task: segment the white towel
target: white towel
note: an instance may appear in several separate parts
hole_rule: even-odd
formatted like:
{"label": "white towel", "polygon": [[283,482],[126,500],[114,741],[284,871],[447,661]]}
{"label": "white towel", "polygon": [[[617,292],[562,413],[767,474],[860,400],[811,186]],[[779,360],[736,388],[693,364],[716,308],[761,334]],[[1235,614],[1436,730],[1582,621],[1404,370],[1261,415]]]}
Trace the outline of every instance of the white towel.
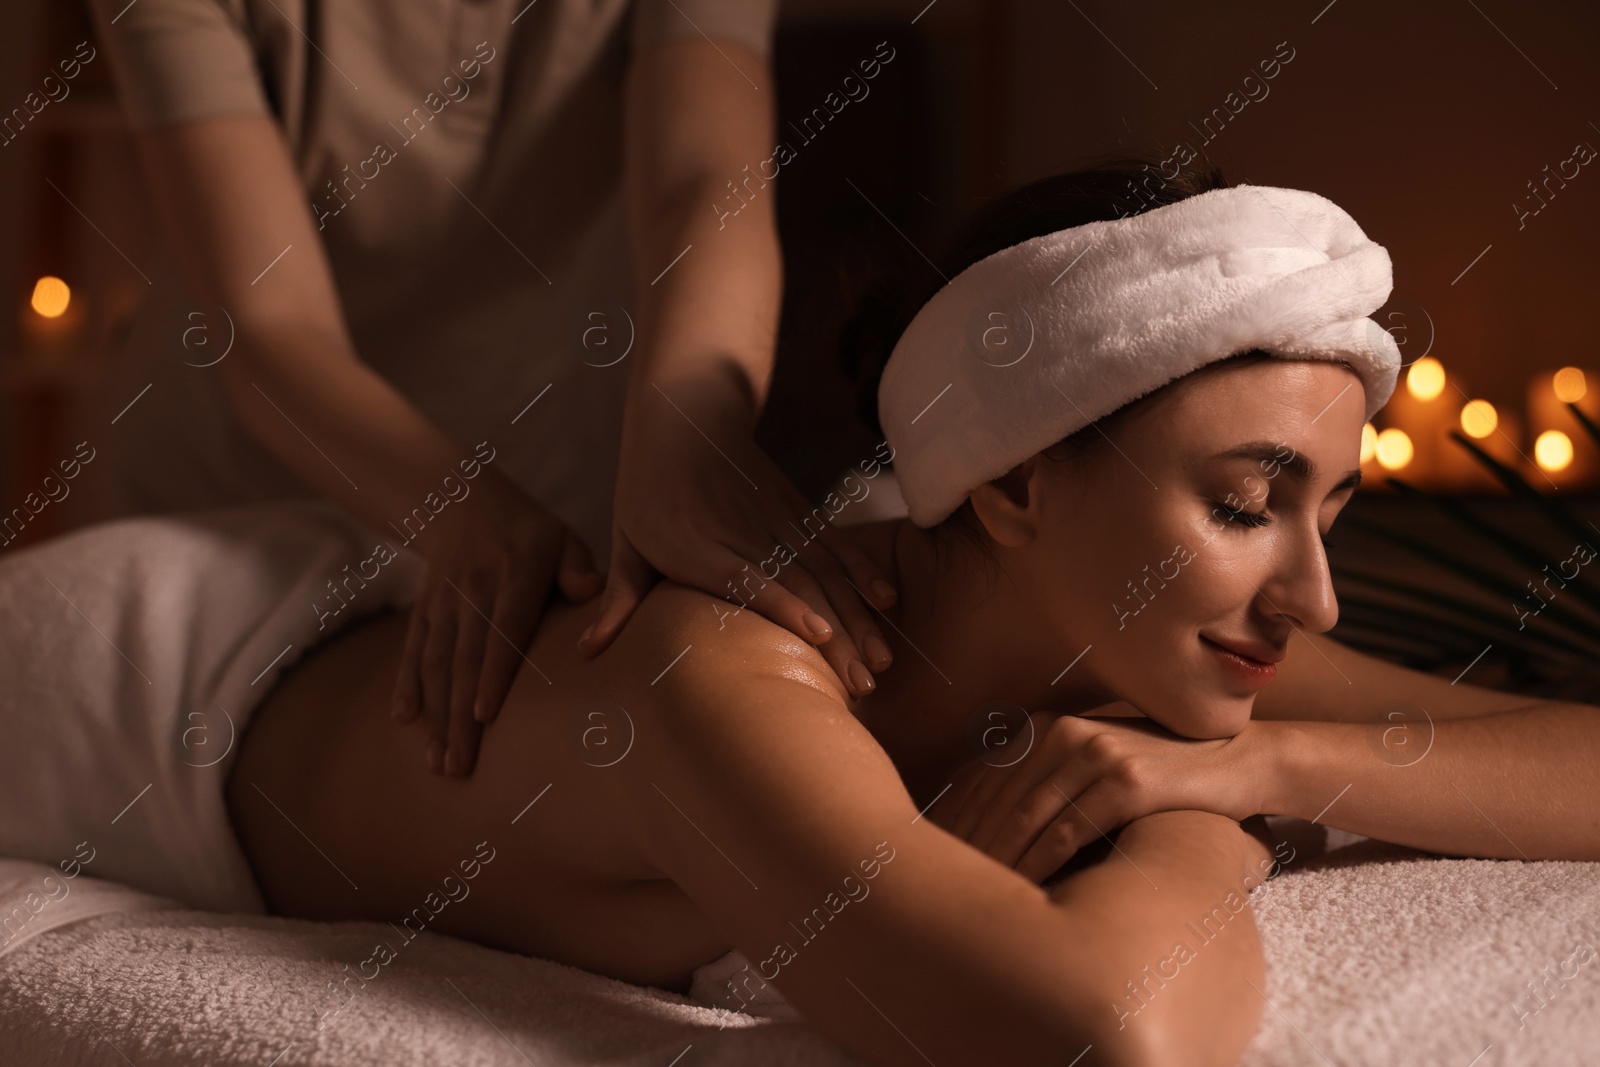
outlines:
{"label": "white towel", "polygon": [[[373,574],[370,560],[383,536],[324,500],[304,500],[177,516],[130,519],[92,526],[39,545],[0,555],[0,618],[7,619],[0,657],[0,855],[66,869],[66,864],[201,908],[261,912],[264,903],[228,820],[222,788],[249,717],[280,675],[310,648],[363,614],[414,600],[423,559],[403,548],[370,579],[345,585],[349,572]],[[351,591],[347,607],[328,588],[330,580]]]}
{"label": "white towel", "polygon": [[1057,231],[1012,245],[966,268],[939,290],[910,322],[886,365],[879,389],[879,413],[913,522],[930,527],[956,509],[972,489],[1101,416],[1212,361],[1258,347],[1285,358],[1346,360],[1363,380],[1368,420],[1391,396],[1401,361],[1395,340],[1370,317],[1392,291],[1391,259],[1340,207],[1314,192],[1242,184],[1206,192],[1141,214]]}
{"label": "white towel", "polygon": [[[158,901],[143,910],[120,909],[34,938],[0,960],[0,1063],[84,1067],[126,1062],[107,1043],[142,1067],[215,1067],[271,1064],[281,1067],[427,1067],[442,1062],[478,1067],[609,1065],[703,1067],[857,1067],[859,1062],[805,1022],[771,1019],[777,1000],[735,1012],[546,961],[500,952],[427,932],[320,1028],[315,1024],[329,1004],[327,989],[394,932],[382,923],[324,923],[158,909]],[[1325,1067],[1332,1064],[1437,1064],[1461,1067],[1593,1067],[1600,1044],[1600,960],[1575,954],[1581,942],[1600,950],[1600,863],[1449,859],[1362,839],[1319,857],[1309,848],[1250,895],[1268,965],[1260,1027],[1240,1067]],[[743,965],[732,953],[697,973],[694,989],[716,1001],[717,980]],[[72,891],[85,899],[100,890],[83,874]],[[1299,845],[1322,828],[1307,823],[1288,837]],[[0,895],[0,916],[17,903]]]}

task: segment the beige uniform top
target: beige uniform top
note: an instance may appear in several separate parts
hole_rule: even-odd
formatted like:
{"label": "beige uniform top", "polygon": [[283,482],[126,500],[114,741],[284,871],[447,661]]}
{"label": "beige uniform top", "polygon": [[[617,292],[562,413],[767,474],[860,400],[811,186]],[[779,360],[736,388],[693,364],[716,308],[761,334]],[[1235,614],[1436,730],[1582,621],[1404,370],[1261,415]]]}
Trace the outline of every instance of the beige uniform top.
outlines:
{"label": "beige uniform top", "polygon": [[[133,128],[146,129],[228,114],[270,113],[285,131],[330,262],[357,353],[469,449],[486,439],[496,451],[493,464],[579,532],[606,567],[623,398],[636,319],[622,186],[622,86],[629,55],[661,42],[703,36],[768,52],[778,0],[155,0],[93,0],[95,20]],[[111,513],[211,507],[309,491],[236,423],[210,360],[220,354],[230,332],[225,309],[209,308],[186,294],[171,266],[162,266],[125,340],[99,406],[116,497]],[[152,387],[108,429],[109,418],[148,384]],[[272,269],[292,267],[292,247]]]}

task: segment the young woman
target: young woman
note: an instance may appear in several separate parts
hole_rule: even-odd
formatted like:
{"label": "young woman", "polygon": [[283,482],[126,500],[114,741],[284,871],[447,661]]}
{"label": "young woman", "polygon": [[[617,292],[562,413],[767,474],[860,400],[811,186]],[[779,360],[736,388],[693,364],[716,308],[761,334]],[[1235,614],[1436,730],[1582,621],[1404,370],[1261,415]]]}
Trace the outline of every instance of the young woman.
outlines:
{"label": "young woman", "polygon": [[[270,906],[282,915],[399,920],[667,989],[682,989],[694,969],[737,946],[751,961],[742,996],[770,981],[818,1027],[870,1063],[1232,1063],[1248,1044],[1263,1007],[1263,963],[1248,915],[1181,960],[1184,973],[1131,1018],[1126,989],[1188,937],[1184,923],[1238,901],[1275,865],[1269,847],[1236,821],[1276,812],[1455,856],[1600,859],[1599,719],[1591,708],[1526,699],[1397,668],[1321,637],[1338,615],[1321,541],[1358,484],[1363,384],[1345,364],[1251,354],[1218,361],[1134,402],[973,490],[957,513],[927,530],[901,518],[844,531],[903,593],[882,615],[897,669],[866,697],[845,691],[815,649],[748,609],[671,582],[656,586],[612,647],[592,661],[567,651],[597,613],[593,604],[548,610],[470,781],[429,777],[387,718],[389,687],[407,623],[383,617],[323,646],[259,708],[228,782],[231,816]],[[1131,168],[1111,167],[1041,182],[1000,199],[975,223],[946,275],[1028,237],[1126,214]],[[1418,708],[1405,728],[1430,731],[1427,757],[1407,764],[1380,755],[1397,700]],[[1160,561],[1180,568],[1130,619],[1126,584]],[[1122,828],[1106,861],[1041,887],[1078,849]],[[1158,205],[1224,184],[1216,172],[1165,183]]]}
{"label": "young woman", "polygon": [[[1285,814],[1452,855],[1599,858],[1595,709],[1525,699],[1394,668],[1320,637],[1337,615],[1321,540],[1354,490],[1369,379],[1339,361],[1249,354],[1209,363],[968,488],[957,511],[931,527],[900,519],[841,529],[902,593],[880,616],[898,667],[865,697],[846,691],[817,649],[753,610],[669,581],[654,588],[612,646],[592,660],[572,652],[599,605],[550,605],[468,780],[430,775],[390,719],[389,696],[408,621],[402,613],[377,617],[322,643],[260,702],[226,772],[227,812],[264,901],[284,916],[389,920],[397,937],[351,965],[346,987],[372,977],[417,930],[432,930],[678,991],[694,970],[736,947],[751,961],[729,990],[741,1002],[771,983],[820,1030],[871,1064],[1231,1064],[1251,1041],[1268,991],[1247,892],[1289,857],[1239,823],[1260,812]],[[1005,196],[975,222],[948,275],[1025,240],[1127,215],[1133,166],[1065,175]],[[189,825],[171,790],[149,793],[143,767],[127,769],[94,832],[107,842],[92,873],[113,878],[109,842]],[[1402,767],[1372,744],[1396,699],[1424,707],[1433,731],[1426,757]],[[0,782],[0,812],[76,773],[88,743],[29,753],[29,783]],[[155,644],[186,654],[211,634],[175,624],[120,656],[147,666]],[[1167,180],[1141,211],[1179,203],[1224,183],[1217,174]],[[124,631],[90,629],[58,604],[57,613],[106,664]],[[62,829],[29,840],[68,855],[96,805],[83,804]],[[115,708],[167,680],[121,671]],[[1103,862],[1085,865],[1079,850],[1115,835]],[[48,699],[51,679],[22,677],[22,691]],[[1162,574],[1133,608],[1126,586]],[[30,830],[0,824],[0,853]],[[909,450],[897,471],[905,488],[914,474]],[[895,329],[857,334],[894,344]]]}

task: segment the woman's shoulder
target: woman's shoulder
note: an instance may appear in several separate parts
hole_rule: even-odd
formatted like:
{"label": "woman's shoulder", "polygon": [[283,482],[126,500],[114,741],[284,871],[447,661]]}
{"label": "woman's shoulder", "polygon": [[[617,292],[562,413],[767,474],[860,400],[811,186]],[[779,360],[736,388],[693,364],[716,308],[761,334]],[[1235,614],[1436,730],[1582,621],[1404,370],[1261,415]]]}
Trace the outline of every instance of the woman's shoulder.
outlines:
{"label": "woman's shoulder", "polygon": [[823,692],[847,707],[851,699],[818,648],[752,608],[664,578],[651,589],[615,641],[632,640],[641,651],[660,660],[663,668],[652,684],[673,680],[675,687],[724,683],[733,678],[769,677],[803,684]]}

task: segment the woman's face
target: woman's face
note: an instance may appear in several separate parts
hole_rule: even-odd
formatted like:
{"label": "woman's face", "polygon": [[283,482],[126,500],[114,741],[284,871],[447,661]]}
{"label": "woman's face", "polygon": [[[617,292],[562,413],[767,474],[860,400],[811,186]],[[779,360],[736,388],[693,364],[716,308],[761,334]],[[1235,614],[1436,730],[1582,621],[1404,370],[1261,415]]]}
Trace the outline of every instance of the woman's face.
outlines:
{"label": "woman's face", "polygon": [[[1336,624],[1337,606],[1321,540],[1355,488],[1366,397],[1359,377],[1335,362],[1273,359],[1222,368],[1183,379],[1128,416],[1112,433],[1113,443],[1075,461],[1038,461],[1030,480],[1029,532],[1001,552],[1030,618],[1044,620],[1055,648],[1093,647],[1082,663],[1093,680],[1176,734],[1196,738],[1232,737],[1249,721],[1256,692],[1271,681],[1272,670],[1259,662],[1312,653],[1295,629],[1321,634]],[[1218,646],[1227,646],[1252,658],[1244,663]]]}

